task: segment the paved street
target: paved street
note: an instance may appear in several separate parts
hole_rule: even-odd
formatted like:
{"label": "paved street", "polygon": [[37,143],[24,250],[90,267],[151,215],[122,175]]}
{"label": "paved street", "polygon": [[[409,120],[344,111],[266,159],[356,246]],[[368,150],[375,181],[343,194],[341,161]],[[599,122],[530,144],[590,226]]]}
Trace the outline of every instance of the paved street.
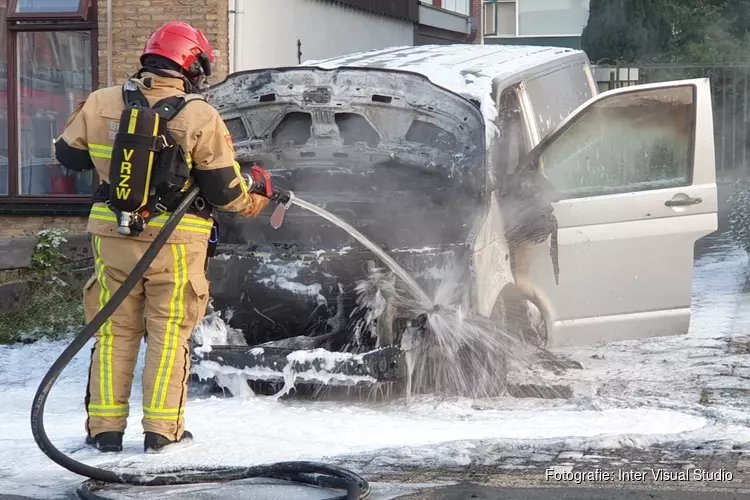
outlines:
{"label": "paved street", "polygon": [[[450,471],[408,471],[378,476],[377,481],[431,483],[454,480],[457,484],[400,496],[399,500],[425,499],[429,500],[490,499],[496,500],[555,499],[655,499],[718,500],[750,497],[750,451],[730,451],[720,453],[697,450],[668,450],[664,449],[634,450],[618,449],[589,453],[564,451],[551,458],[521,452],[511,453],[505,462],[492,467]],[[661,474],[663,480],[654,480],[654,474]],[[687,481],[679,475],[687,473]],[[695,480],[699,474],[704,480]]]}
{"label": "paved street", "polygon": [[[608,448],[606,440],[501,440],[485,439],[402,449],[383,449],[376,453],[341,455],[335,462],[364,474],[372,483],[372,500],[557,499],[654,499],[719,500],[750,497],[750,441],[746,435],[750,422],[750,387],[750,297],[740,291],[745,268],[736,249],[723,238],[710,238],[698,249],[691,332],[687,337],[651,339],[612,346],[595,346],[558,352],[564,357],[577,361],[580,366],[555,373],[540,371],[529,374],[543,383],[562,383],[572,387],[574,395],[566,404],[570,410],[596,410],[601,407],[667,408],[708,419],[709,427],[665,438],[622,435]],[[104,497],[119,500],[129,499],[176,498],[173,492],[143,488],[125,491],[115,488]],[[193,499],[228,498],[225,486],[193,487],[194,494],[178,494],[179,498]],[[24,479],[4,484],[36,484],[38,471],[0,468],[0,478],[10,479],[22,471]],[[35,497],[44,499],[44,492],[59,494],[72,489],[41,481]],[[234,498],[265,499],[255,485]],[[0,500],[27,500],[13,490],[0,492]],[[497,411],[476,401],[471,411]],[[462,456],[458,466],[446,466],[446,460]],[[27,426],[25,407],[19,425]],[[323,499],[318,495],[294,498]],[[661,480],[654,480],[654,474],[662,474]],[[680,477],[687,472],[688,481]]]}

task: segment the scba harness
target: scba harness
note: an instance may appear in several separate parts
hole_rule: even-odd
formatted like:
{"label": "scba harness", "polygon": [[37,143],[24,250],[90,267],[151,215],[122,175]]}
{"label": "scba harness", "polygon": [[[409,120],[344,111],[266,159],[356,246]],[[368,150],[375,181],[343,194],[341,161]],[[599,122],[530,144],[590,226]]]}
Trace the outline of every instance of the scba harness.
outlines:
{"label": "scba harness", "polygon": [[[150,220],[157,216],[174,209],[185,195],[183,189],[191,176],[190,168],[185,153],[167,128],[167,124],[191,101],[204,99],[203,95],[189,94],[169,97],[161,100],[152,107],[137,85],[131,81],[123,85],[123,97],[125,104],[113,146],[110,168],[108,191],[105,196],[107,206],[118,216],[118,233],[129,236],[136,236],[142,232]],[[194,204],[192,212],[210,218],[211,208],[200,196]]]}

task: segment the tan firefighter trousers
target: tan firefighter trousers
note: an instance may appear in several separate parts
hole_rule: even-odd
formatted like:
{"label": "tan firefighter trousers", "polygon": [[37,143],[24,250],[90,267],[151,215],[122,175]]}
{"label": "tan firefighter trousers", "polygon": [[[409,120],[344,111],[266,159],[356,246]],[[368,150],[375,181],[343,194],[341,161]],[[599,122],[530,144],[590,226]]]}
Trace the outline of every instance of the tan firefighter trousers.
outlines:
{"label": "tan firefighter trousers", "polygon": [[[141,280],[97,333],[91,359],[86,400],[87,413],[86,430],[93,437],[105,431],[125,431],[127,421],[132,380],[141,342],[147,331],[146,356],[143,377],[143,430],[157,433],[171,440],[180,439],[184,430],[184,413],[187,396],[187,381],[190,370],[190,355],[188,343],[193,330],[205,313],[209,294],[209,285],[205,275],[207,241],[194,241],[186,243],[171,243],[165,245]],[[92,235],[95,264],[95,273],[84,288],[84,304],[87,321],[91,320],[118,289],[149,246],[150,242],[114,237]]]}

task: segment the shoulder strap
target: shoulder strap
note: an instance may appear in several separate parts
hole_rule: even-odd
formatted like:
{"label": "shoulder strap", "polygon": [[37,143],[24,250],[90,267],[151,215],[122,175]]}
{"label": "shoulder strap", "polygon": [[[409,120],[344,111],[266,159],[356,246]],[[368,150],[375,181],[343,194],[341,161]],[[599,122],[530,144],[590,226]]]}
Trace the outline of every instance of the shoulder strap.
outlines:
{"label": "shoulder strap", "polygon": [[149,104],[147,99],[137,85],[131,81],[129,81],[122,86],[123,101],[124,100],[126,107],[140,106],[149,107]]}
{"label": "shoulder strap", "polygon": [[204,96],[197,94],[185,94],[183,95],[173,96],[161,100],[154,105],[153,108],[162,118],[168,121],[172,119],[190,102],[196,100],[205,100]]}
{"label": "shoulder strap", "polygon": [[[188,103],[194,100],[201,100],[205,101],[205,97],[200,94],[185,94],[176,96],[168,97],[157,102],[152,108],[159,114],[161,118],[168,121],[174,118],[184,107]],[[123,99],[127,107],[138,106],[147,107],[151,107],[147,99],[138,86],[133,81],[129,81],[122,86]]]}

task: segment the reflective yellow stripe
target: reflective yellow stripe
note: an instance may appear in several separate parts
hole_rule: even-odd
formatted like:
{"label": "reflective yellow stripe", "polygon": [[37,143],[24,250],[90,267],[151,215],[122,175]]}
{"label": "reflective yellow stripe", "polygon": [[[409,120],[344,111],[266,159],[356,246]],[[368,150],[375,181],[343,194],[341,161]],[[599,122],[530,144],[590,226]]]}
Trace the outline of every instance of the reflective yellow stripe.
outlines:
{"label": "reflective yellow stripe", "polygon": [[[177,229],[185,231],[192,232],[209,235],[211,234],[211,228],[198,227],[190,226],[180,222],[177,226]],[[107,215],[91,214],[88,219],[100,220],[110,222],[116,221],[116,217]],[[151,227],[158,228],[163,227],[166,223],[158,221],[154,222],[153,220],[147,224]]]}
{"label": "reflective yellow stripe", "polygon": [[171,379],[177,351],[179,346],[179,336],[185,316],[185,307],[184,302],[185,288],[188,281],[187,258],[187,253],[184,245],[179,245],[179,252],[175,253],[175,259],[179,258],[182,276],[177,307],[178,316],[173,322],[172,344],[171,349],[170,358],[167,365],[167,371],[162,390],[162,395],[159,404],[159,408],[164,408],[166,401],[169,383]]}
{"label": "reflective yellow stripe", "polygon": [[88,147],[90,156],[93,157],[103,158],[107,159],[111,159],[112,152],[113,148],[110,146],[89,143]]}
{"label": "reflective yellow stripe", "polygon": [[161,415],[145,414],[144,412],[144,418],[150,420],[174,421],[178,421],[180,417],[180,415]]}
{"label": "reflective yellow stripe", "polygon": [[248,187],[242,174],[240,166],[238,162],[234,160],[233,165],[233,167],[237,176],[240,180],[240,185],[244,196],[246,197],[248,193]]}
{"label": "reflective yellow stripe", "polygon": [[[213,221],[209,221],[201,219],[189,218],[184,218],[177,224],[177,229],[204,234],[210,234],[213,226]],[[95,205],[92,209],[89,217],[90,219],[99,220],[110,222],[118,222],[115,214],[109,209],[105,207]],[[164,226],[170,214],[167,212],[151,220],[147,225],[158,228]]]}
{"label": "reflective yellow stripe", "polygon": [[98,405],[94,404],[89,404],[88,407],[89,409],[104,410],[121,410],[130,408],[128,404],[102,404]]}
{"label": "reflective yellow stripe", "polygon": [[242,192],[243,203],[247,203],[249,196],[248,191],[248,187],[242,174],[240,166],[238,162],[234,160],[233,165],[236,174],[240,180],[240,185]]}
{"label": "reflective yellow stripe", "polygon": [[162,408],[144,407],[144,413],[170,414],[176,414],[182,411],[182,408]]}
{"label": "reflective yellow stripe", "polygon": [[[155,152],[151,149],[149,152],[149,158],[147,167],[146,182],[145,186],[151,186],[151,177],[154,161]],[[157,112],[154,115],[154,125],[152,133],[152,137],[157,137],[159,132],[160,116]],[[142,203],[137,210],[139,210],[146,206],[148,202],[149,192],[147,189],[144,194],[144,198]]]}
{"label": "reflective yellow stripe", "polygon": [[[116,220],[115,214],[110,209],[103,205],[99,204],[95,204],[92,208],[91,213],[95,213],[99,215],[105,215],[110,216],[112,220]],[[191,218],[182,220],[185,222],[197,226],[211,228],[213,225],[213,221],[195,218]],[[149,223],[150,224],[156,221],[161,221],[166,222],[170,215],[169,211],[162,214],[152,219]]]}
{"label": "reflective yellow stripe", "polygon": [[178,345],[180,328],[184,317],[184,290],[188,280],[186,256],[186,250],[183,244],[171,245],[174,261],[174,287],[170,303],[170,311],[166,326],[164,346],[155,382],[154,389],[150,406],[154,407],[163,408],[165,403],[171,374]]}
{"label": "reflective yellow stripe", "polygon": [[89,411],[88,414],[89,417],[102,417],[106,418],[121,417],[128,417],[130,413],[126,411],[112,412],[105,412],[98,410],[96,411]]}
{"label": "reflective yellow stripe", "polygon": [[186,286],[188,281],[187,256],[185,245],[179,245],[177,249],[173,249],[176,265],[179,260],[178,266],[181,280],[179,290],[179,295],[177,305],[177,316],[173,321],[172,330],[173,328],[171,351],[167,366],[167,371],[162,390],[162,395],[159,404],[159,408],[164,408],[169,385],[179,344],[179,336],[185,316],[184,295]]}
{"label": "reflective yellow stripe", "polygon": [[139,110],[135,108],[131,110],[130,118],[128,126],[128,134],[134,134],[136,128],[137,122],[136,122],[138,115]]}
{"label": "reflective yellow stripe", "polygon": [[144,418],[152,420],[158,420],[177,421],[182,415],[184,408],[161,408],[143,407]]}
{"label": "reflective yellow stripe", "polygon": [[106,405],[106,404],[101,405],[89,404],[87,410],[88,416],[109,417],[119,417],[123,416],[125,417],[129,416],[129,404]]}
{"label": "reflective yellow stripe", "polygon": [[[99,350],[100,374],[100,396],[101,400],[104,405],[112,405],[114,401],[112,378],[112,343],[113,339],[111,318],[108,318],[99,330],[100,335]],[[104,263],[101,254],[101,238],[94,235],[95,259],[95,264],[97,275],[97,279],[100,285],[99,304],[100,311],[110,299],[111,294],[106,284]]]}

